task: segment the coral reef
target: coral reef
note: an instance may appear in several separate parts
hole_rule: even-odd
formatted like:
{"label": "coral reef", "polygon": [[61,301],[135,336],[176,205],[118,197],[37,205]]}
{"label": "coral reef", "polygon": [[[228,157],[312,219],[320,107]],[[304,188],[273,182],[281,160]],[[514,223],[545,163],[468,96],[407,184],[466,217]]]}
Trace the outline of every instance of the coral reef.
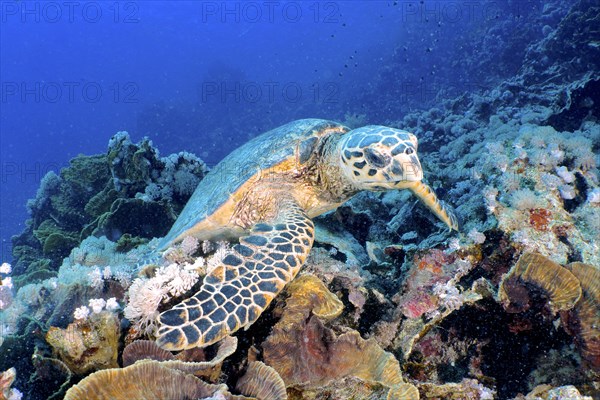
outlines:
{"label": "coral reef", "polygon": [[[127,132],[119,132],[110,140],[106,155],[80,156],[73,159],[68,167],[62,169],[59,175],[51,171],[43,178],[35,198],[28,202],[28,209],[31,216],[24,231],[13,238],[13,256],[15,260],[15,269],[19,274],[36,272],[42,269],[57,269],[61,262],[80,241],[90,235],[100,236],[104,235],[115,241],[127,234],[137,237],[149,238],[163,236],[185,204],[196,186],[206,173],[208,169],[202,161],[193,155],[183,152],[162,158],[147,138],[136,144],[132,143]],[[142,219],[147,222],[139,224]]]}
{"label": "coral reef", "polygon": [[[316,220],[316,243],[300,275],[249,329],[206,349],[187,350],[176,355],[158,348],[153,341],[156,315],[198,288],[202,276],[230,251],[228,246],[188,239],[169,251],[159,260],[150,257],[158,242],[149,238],[164,234],[207,169],[199,159],[187,152],[162,158],[148,139],[135,144],[121,131],[111,140],[106,155],[80,156],[58,174],[50,173],[42,180],[37,196],[28,205],[32,216],[22,234],[14,238],[14,267],[0,266],[0,370],[8,370],[0,381],[4,397],[19,395],[8,386],[19,372],[15,385],[25,391],[24,397],[39,400],[39,385],[49,385],[52,398],[59,398],[76,377],[84,379],[69,390],[66,398],[217,398],[302,399],[361,398],[584,399],[600,396],[598,372],[600,365],[599,295],[600,239],[600,129],[598,109],[598,41],[585,28],[598,21],[599,7],[590,0],[579,0],[570,8],[558,1],[548,2],[532,24],[519,24],[513,39],[504,36],[515,25],[501,20],[471,44],[481,50],[481,60],[460,59],[443,67],[481,69],[499,48],[514,55],[478,72],[490,87],[439,101],[430,110],[417,112],[377,92],[362,112],[346,114],[351,124],[383,121],[417,133],[429,185],[455,206],[464,228],[456,235],[429,221],[430,214],[404,192],[364,193]],[[374,87],[398,77],[393,64]],[[393,61],[403,65],[403,49],[398,49]]]}
{"label": "coral reef", "polygon": [[[138,365],[142,358],[154,359],[160,367],[215,382],[226,379],[231,390],[223,387],[223,393],[240,392],[258,396],[261,390],[234,383],[242,378],[246,361],[253,366],[249,371],[264,370],[252,362],[263,362],[275,371],[248,380],[278,392],[275,375],[284,381],[288,396],[319,398],[336,397],[411,398],[437,396],[452,391],[476,398],[505,398],[529,391],[531,383],[575,384],[582,393],[593,393],[594,375],[589,370],[577,379],[567,379],[585,367],[581,360],[573,356],[559,371],[549,371],[543,360],[544,354],[564,354],[573,340],[593,372],[597,361],[597,331],[593,322],[597,307],[597,288],[584,285],[598,280],[577,277],[577,258],[591,265],[597,260],[597,227],[592,216],[596,215],[597,170],[590,164],[576,161],[579,145],[588,146],[599,130],[592,122],[566,140],[558,140],[559,133],[548,127],[498,123],[492,121],[495,143],[464,150],[457,163],[466,168],[475,166],[476,174],[466,176],[450,167],[432,172],[440,188],[446,185],[465,224],[464,234],[453,237],[423,222],[426,218],[403,193],[361,196],[319,220],[316,245],[303,270],[317,277],[301,276],[287,288],[288,299],[280,299],[255,326],[239,334],[241,349],[216,347],[217,360],[201,351],[184,352],[174,356],[136,338],[153,338],[155,315],[194,289],[208,268],[228,254],[228,246],[186,240],[166,253],[163,260],[146,259],[158,243],[138,241],[132,236],[121,236],[120,245],[104,237],[89,236],[72,249],[57,272],[35,283],[22,285],[0,317],[7,346],[38,330],[54,348],[54,359],[49,349],[22,348],[26,355],[38,350],[46,366],[37,370],[63,374],[59,363],[64,362],[69,373],[82,376],[100,368],[116,368],[115,354],[122,354],[125,369]],[[83,336],[75,343],[57,345],[55,340],[60,328],[77,338],[77,326],[86,326],[93,334],[93,320],[106,313],[114,315],[115,324],[126,328],[125,349],[112,344],[110,362],[92,364],[80,355],[88,354]],[[507,376],[494,365],[500,365],[508,347],[523,348],[547,339],[532,355],[517,355],[518,374]],[[120,188],[130,194],[139,189],[135,184],[123,181]],[[58,326],[66,314],[76,321],[64,329]],[[554,312],[560,313],[562,324],[555,326]],[[576,197],[567,196],[565,185],[572,187]],[[26,359],[11,361],[20,368]],[[133,201],[147,201],[140,195]]]}

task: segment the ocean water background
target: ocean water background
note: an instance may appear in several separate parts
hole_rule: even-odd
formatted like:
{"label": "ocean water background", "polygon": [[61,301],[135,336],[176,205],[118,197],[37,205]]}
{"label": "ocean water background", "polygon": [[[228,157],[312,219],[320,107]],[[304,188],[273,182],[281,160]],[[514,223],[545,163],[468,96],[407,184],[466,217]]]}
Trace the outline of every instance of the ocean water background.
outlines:
{"label": "ocean water background", "polygon": [[183,150],[195,153],[210,165],[253,136],[293,119],[311,117],[346,120],[351,116],[362,116],[362,122],[384,124],[399,120],[409,111],[424,109],[440,101],[467,92],[485,91],[504,77],[514,74],[522,62],[519,51],[543,32],[541,28],[522,30],[527,24],[538,23],[544,9],[544,2],[520,0],[495,2],[419,1],[349,1],[233,2],[191,1],[69,2],[0,1],[0,156],[1,160],[0,229],[3,261],[11,261],[10,237],[22,231],[27,215],[26,200],[33,197],[43,175],[51,170],[57,171],[78,154],[104,153],[110,137],[120,130],[127,130],[135,142],[147,135],[164,155]]}

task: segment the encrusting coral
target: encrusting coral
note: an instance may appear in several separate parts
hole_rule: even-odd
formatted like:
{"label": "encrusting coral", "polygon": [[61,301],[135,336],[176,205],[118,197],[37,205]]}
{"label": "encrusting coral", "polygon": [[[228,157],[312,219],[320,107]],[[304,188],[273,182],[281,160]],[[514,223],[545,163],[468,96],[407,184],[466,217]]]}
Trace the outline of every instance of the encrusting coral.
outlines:
{"label": "encrusting coral", "polygon": [[16,378],[16,372],[15,368],[11,368],[0,374],[0,400],[21,400],[22,394],[19,390],[10,388]]}
{"label": "encrusting coral", "polygon": [[120,331],[120,323],[116,314],[106,311],[97,314],[93,314],[90,318],[78,320],[64,329],[51,326],[46,335],[46,341],[52,346],[55,353],[69,368],[74,374],[83,374],[100,369],[117,367],[118,346]]}
{"label": "encrusting coral", "polygon": [[423,399],[452,399],[461,400],[465,399],[490,400],[496,399],[495,392],[478,383],[477,380],[471,379],[464,379],[460,382],[456,383],[448,383],[443,385],[427,384],[420,384],[419,386]]}
{"label": "encrusting coral", "polygon": [[551,385],[540,385],[525,396],[519,396],[514,400],[563,400],[561,399],[570,400],[594,400],[589,396],[583,396],[575,387],[570,385],[553,388]]}

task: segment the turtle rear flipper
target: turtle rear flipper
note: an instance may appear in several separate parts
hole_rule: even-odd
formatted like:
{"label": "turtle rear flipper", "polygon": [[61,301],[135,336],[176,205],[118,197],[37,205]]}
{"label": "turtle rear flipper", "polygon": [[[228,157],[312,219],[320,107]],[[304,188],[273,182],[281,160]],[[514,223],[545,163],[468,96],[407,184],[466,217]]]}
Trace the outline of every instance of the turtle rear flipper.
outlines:
{"label": "turtle rear flipper", "polygon": [[271,223],[258,223],[252,228],[250,235],[242,237],[239,244],[233,247],[233,252],[225,257],[221,264],[208,273],[199,292],[159,316],[160,327],[158,331],[157,343],[162,348],[173,351],[197,347],[204,347],[216,342],[243,327],[247,327],[255,321],[288,282],[293,279],[309,254],[314,239],[314,224],[293,199],[279,201],[277,216]]}

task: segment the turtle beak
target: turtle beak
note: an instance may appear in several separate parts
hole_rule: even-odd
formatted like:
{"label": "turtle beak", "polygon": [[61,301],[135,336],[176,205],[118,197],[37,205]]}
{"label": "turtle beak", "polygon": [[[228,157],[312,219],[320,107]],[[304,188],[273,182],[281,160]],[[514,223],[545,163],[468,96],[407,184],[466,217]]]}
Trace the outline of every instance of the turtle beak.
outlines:
{"label": "turtle beak", "polygon": [[443,222],[447,225],[450,230],[459,230],[459,222],[453,209],[440,201],[434,191],[427,185],[421,182],[411,182],[406,185],[405,188],[410,190],[413,194]]}

